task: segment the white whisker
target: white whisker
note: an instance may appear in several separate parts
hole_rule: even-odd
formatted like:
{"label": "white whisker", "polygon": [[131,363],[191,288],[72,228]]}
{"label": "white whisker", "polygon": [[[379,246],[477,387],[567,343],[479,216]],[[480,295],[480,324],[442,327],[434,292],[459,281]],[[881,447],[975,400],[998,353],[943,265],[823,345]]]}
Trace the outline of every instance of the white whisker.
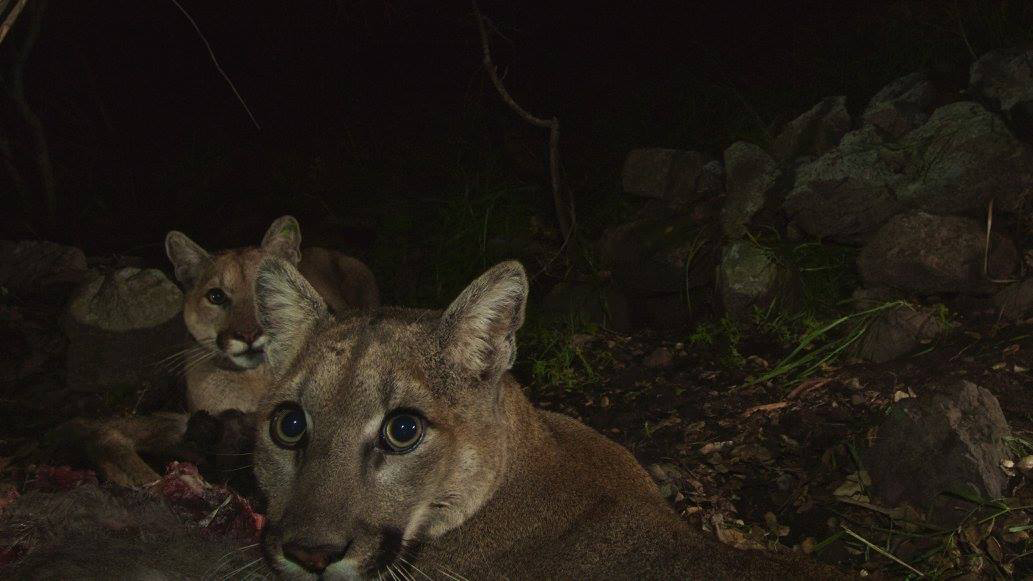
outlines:
{"label": "white whisker", "polygon": [[407,560],[402,556],[398,554],[397,559],[409,567],[414,571],[418,573],[428,580],[433,581],[431,577],[430,577],[420,569],[416,565],[411,562]]}
{"label": "white whisker", "polygon": [[225,576],[221,578],[221,581],[225,581],[229,579],[235,575],[244,571],[261,562],[263,559],[259,558],[244,565],[232,571]]}

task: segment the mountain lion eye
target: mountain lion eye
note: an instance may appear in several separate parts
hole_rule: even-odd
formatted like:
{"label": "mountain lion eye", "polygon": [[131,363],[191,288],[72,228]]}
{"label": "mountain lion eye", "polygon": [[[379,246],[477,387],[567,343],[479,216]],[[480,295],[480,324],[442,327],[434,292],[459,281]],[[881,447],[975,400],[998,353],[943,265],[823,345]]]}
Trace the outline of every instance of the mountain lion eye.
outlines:
{"label": "mountain lion eye", "polygon": [[212,288],[207,291],[205,297],[211,304],[216,305],[221,305],[227,302],[228,298],[222,289],[218,288]]}
{"label": "mountain lion eye", "polygon": [[297,449],[303,447],[307,442],[307,428],[308,418],[304,410],[296,404],[290,403],[279,404],[271,415],[270,426],[270,435],[272,439],[278,446],[288,449]]}
{"label": "mountain lion eye", "polygon": [[395,453],[407,453],[418,445],[424,433],[424,421],[420,416],[406,412],[400,412],[389,417],[384,423],[381,430],[381,438],[387,451]]}

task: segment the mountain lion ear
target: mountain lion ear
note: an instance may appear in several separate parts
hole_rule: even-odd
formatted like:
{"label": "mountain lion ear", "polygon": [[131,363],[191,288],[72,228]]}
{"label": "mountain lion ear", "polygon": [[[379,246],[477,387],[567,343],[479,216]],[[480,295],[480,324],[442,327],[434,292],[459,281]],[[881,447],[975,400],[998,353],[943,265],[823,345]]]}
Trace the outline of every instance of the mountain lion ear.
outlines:
{"label": "mountain lion ear", "polygon": [[518,261],[507,261],[497,265],[480,276],[459,295],[443,314],[439,329],[439,339],[444,355],[451,363],[467,370],[483,381],[493,381],[511,368],[516,356],[515,333],[523,325],[528,290],[528,282],[524,268]]}
{"label": "mountain lion ear", "polygon": [[166,253],[173,265],[175,278],[188,288],[191,287],[211,260],[210,254],[180,231],[171,231],[166,235],[165,244]]}
{"label": "mountain lion ear", "polygon": [[292,264],[282,259],[266,257],[261,263],[255,281],[255,304],[257,320],[268,338],[265,357],[272,368],[279,368],[293,361],[317,324],[327,317],[327,306],[320,296]]}
{"label": "mountain lion ear", "polygon": [[300,250],[301,240],[300,226],[295,218],[289,215],[285,215],[275,220],[264,235],[261,245],[262,249],[273,255],[285,259],[295,266],[300,262],[301,254]]}

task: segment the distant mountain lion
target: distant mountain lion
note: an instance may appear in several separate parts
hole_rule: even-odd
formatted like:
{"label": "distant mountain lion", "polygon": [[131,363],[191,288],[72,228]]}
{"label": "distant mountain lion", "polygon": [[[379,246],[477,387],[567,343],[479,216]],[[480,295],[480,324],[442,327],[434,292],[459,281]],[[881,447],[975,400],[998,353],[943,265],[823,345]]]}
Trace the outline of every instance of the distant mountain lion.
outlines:
{"label": "distant mountain lion", "polygon": [[498,264],[469,285],[443,313],[395,308],[330,315],[326,301],[288,261],[267,258],[258,269],[255,296],[259,322],[268,340],[264,346],[270,370],[276,377],[258,412],[267,423],[258,430],[254,459],[256,477],[268,501],[268,523],[262,543],[267,562],[284,579],[430,578],[439,579],[831,579],[846,575],[796,555],[732,549],[694,531],[672,511],[648,475],[627,450],[574,419],[532,407],[509,372],[516,356],[515,335],[523,323],[528,284],[523,267],[515,261]]}
{"label": "distant mountain lion", "polygon": [[[360,261],[336,251],[320,248],[301,249],[300,226],[292,216],[283,216],[272,223],[258,247],[244,247],[209,253],[181,232],[169,231],[165,241],[166,252],[185,291],[183,317],[194,345],[182,354],[185,368],[187,409],[190,413],[203,411],[215,416],[230,409],[246,413],[255,411],[271,384],[264,354],[268,340],[256,318],[253,298],[254,280],[262,259],[277,258],[296,266],[330,310],[342,313],[351,309],[372,309],[379,306],[379,292],[372,272]],[[169,413],[115,419],[107,421],[75,420],[61,427],[59,440],[76,442],[109,481],[125,485],[142,485],[156,480],[159,476],[140,458],[139,453],[174,454],[187,428],[190,415]]]}

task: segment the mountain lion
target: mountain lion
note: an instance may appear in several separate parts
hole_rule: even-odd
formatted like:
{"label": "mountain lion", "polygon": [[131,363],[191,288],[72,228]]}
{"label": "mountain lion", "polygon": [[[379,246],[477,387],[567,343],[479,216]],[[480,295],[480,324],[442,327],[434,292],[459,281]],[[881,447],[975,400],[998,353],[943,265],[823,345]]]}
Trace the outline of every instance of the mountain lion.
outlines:
{"label": "mountain lion", "polygon": [[274,380],[260,407],[253,466],[268,507],[263,547],[267,563],[284,579],[428,578],[443,579],[689,579],[833,579],[846,575],[797,555],[732,549],[696,532],[673,512],[649,476],[627,450],[572,418],[533,408],[509,371],[516,355],[515,335],[523,322],[528,285],[524,269],[518,262],[502,262],[472,282],[443,313],[396,308],[330,314],[325,300],[288,261],[267,258],[257,271],[255,298],[259,324],[266,332],[265,354]]}
{"label": "mountain lion", "polygon": [[[181,232],[169,231],[165,241],[166,252],[185,291],[183,317],[193,345],[181,354],[185,371],[187,411],[217,415],[230,409],[246,413],[255,411],[269,387],[270,380],[265,362],[265,350],[268,339],[256,319],[253,296],[254,280],[261,260],[274,257],[294,264],[331,311],[342,313],[351,309],[372,309],[379,306],[379,293],[373,274],[362,262],[338,252],[321,248],[302,248],[299,223],[289,215],[273,221],[258,247],[244,247],[209,253]],[[185,414],[161,413],[108,420],[74,420],[59,428],[58,442],[75,442],[108,480],[124,485],[144,485],[159,477],[140,457],[139,452],[176,456],[191,417]]]}

